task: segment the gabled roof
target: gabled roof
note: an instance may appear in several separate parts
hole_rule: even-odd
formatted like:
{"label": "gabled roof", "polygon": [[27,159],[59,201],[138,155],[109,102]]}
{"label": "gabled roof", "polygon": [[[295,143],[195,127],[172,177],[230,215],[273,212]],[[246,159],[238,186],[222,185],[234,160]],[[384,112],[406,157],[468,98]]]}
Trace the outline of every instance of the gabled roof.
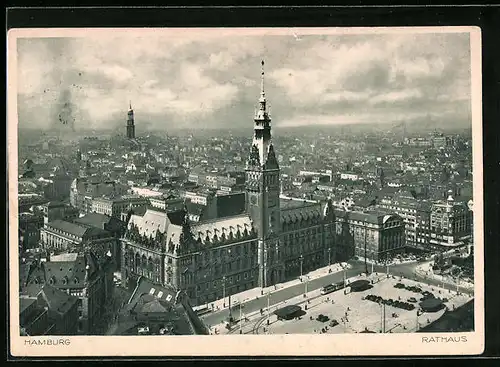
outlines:
{"label": "gabled roof", "polygon": [[176,296],[177,292],[173,287],[167,286],[158,285],[153,283],[149,280],[141,276],[133,293],[128,302],[133,308],[137,304],[143,305],[156,299],[166,304],[162,306],[167,308],[174,305],[176,301]]}
{"label": "gabled roof", "polygon": [[78,301],[78,297],[72,296],[46,283],[41,290],[39,294],[42,298],[46,304],[50,311],[56,312],[60,314],[64,314],[70,310]]}
{"label": "gabled roof", "polygon": [[77,254],[77,256],[72,255],[62,256],[54,256],[48,261],[37,264],[33,264],[27,281],[31,284],[43,284],[48,283],[58,288],[75,288],[77,289],[85,287],[85,281],[87,266],[90,279],[94,277],[97,273],[99,269],[97,258],[90,250],[89,252]]}

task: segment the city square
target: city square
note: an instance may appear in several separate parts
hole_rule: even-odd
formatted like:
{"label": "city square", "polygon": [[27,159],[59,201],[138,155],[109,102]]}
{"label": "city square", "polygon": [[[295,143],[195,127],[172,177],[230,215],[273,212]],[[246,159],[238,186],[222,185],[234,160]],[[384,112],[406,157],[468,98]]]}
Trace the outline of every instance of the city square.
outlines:
{"label": "city square", "polygon": [[[363,276],[349,279],[350,283],[365,279],[373,283],[371,288],[361,292],[351,291],[348,284],[345,294],[343,289],[322,296],[320,288],[307,293],[307,297],[301,295],[272,306],[269,311],[269,316],[266,308],[262,313],[256,312],[249,315],[244,312],[244,303],[241,312],[243,322],[240,326],[239,306],[232,312],[236,322],[229,331],[224,323],[211,328],[213,332],[216,328],[218,334],[239,334],[241,329],[242,334],[266,334],[327,333],[332,334],[372,332],[401,333],[414,332],[423,327],[430,324],[443,316],[447,309],[451,311],[467,303],[473,298],[469,295],[460,293],[455,291],[425,284],[417,281],[394,276],[387,278],[386,274],[373,274],[367,277]],[[444,300],[442,309],[432,312],[421,312],[417,313],[422,295],[406,289],[399,289],[394,287],[397,283],[401,283],[408,287],[415,286],[421,288],[422,292],[427,291]],[[364,299],[369,294],[382,296],[386,299],[406,301],[412,297],[416,300],[414,309],[410,311],[390,306],[385,306],[385,319],[383,305]],[[303,314],[288,320],[279,320],[273,312],[288,305],[296,305],[301,307]],[[321,314],[329,317],[325,322],[317,319]],[[331,326],[332,320],[337,325]]]}

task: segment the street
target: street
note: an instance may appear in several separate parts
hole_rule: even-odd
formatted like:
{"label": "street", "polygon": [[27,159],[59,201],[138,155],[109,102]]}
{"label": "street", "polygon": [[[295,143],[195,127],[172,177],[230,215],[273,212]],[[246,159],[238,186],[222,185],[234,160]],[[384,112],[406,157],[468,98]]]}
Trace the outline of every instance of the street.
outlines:
{"label": "street", "polygon": [[[415,279],[437,287],[443,288],[443,282],[438,280],[421,276],[415,273],[415,269],[420,263],[406,263],[389,266],[389,274],[406,278]],[[301,283],[273,292],[269,297],[269,304],[272,306],[300,295],[304,293],[305,289],[305,283]],[[339,282],[343,280],[344,275],[343,271],[338,273],[328,274],[320,278],[314,279],[309,281],[307,287],[309,292],[319,289],[328,284]],[[244,303],[243,313],[247,314],[258,311],[261,309],[265,310],[268,304],[267,295],[265,294],[257,298]],[[203,321],[208,325],[215,325],[227,320],[229,313],[229,309],[225,309],[202,316]],[[361,261],[352,260],[348,262],[352,267],[346,271],[346,278],[356,276],[365,271],[365,264]],[[386,266],[382,265],[373,265],[373,272],[386,273]],[[456,285],[444,283],[445,289],[456,290]],[[459,291],[467,294],[471,294],[471,290],[463,287],[458,287]],[[239,308],[234,308],[232,312],[235,319],[239,318]],[[371,264],[368,264],[368,270],[371,271]]]}

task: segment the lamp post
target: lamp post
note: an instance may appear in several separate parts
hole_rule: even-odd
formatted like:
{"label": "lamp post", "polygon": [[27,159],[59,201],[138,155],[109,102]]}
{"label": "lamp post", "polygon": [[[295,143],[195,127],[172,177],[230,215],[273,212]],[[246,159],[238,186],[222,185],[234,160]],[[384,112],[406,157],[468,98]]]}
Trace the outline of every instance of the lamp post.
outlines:
{"label": "lamp post", "polygon": [[331,248],[328,248],[328,266],[332,265],[331,264]]}
{"label": "lamp post", "polygon": [[385,330],[385,322],[386,316],[385,311],[386,313],[385,303],[381,302],[383,303],[379,303],[379,304],[381,307],[381,332],[383,333],[387,332]]}
{"label": "lamp post", "polygon": [[242,334],[242,310],[243,304],[240,304],[239,306],[240,310],[239,321],[240,325],[240,329],[239,333]]}
{"label": "lamp post", "polygon": [[268,289],[267,296],[267,325],[269,325],[270,309],[270,292]]}
{"label": "lamp post", "polygon": [[299,259],[300,263],[300,276],[302,279],[303,271],[303,255],[300,255]]}
{"label": "lamp post", "polygon": [[306,276],[305,289],[304,297],[307,297],[308,286],[309,276]]}
{"label": "lamp post", "polygon": [[224,275],[222,279],[223,279],[223,308],[225,308],[225,286],[226,278]]}

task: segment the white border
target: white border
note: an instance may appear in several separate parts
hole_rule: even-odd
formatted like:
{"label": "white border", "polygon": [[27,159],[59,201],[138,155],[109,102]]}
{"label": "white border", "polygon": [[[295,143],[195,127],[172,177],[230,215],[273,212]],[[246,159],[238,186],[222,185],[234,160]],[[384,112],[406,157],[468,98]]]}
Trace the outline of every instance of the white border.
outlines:
{"label": "white border", "polygon": [[[481,62],[481,31],[479,27],[435,27],[323,28],[167,28],[117,28],[67,29],[63,28],[45,29],[11,29],[8,33],[8,88],[7,111],[9,198],[10,302],[10,332],[11,352],[12,356],[51,356],[55,357],[78,356],[229,356],[345,356],[422,355],[469,355],[480,354],[484,349],[484,288],[483,185]],[[18,38],[33,37],[90,37],[115,36],[131,32],[143,36],[161,33],[171,35],[182,34],[182,38],[195,37],[213,37],[267,35],[349,34],[428,33],[469,33],[471,49],[471,89],[473,144],[474,232],[475,274],[475,331],[468,333],[361,334],[322,335],[188,336],[151,337],[119,336],[77,336],[65,338],[71,344],[64,346],[40,346],[28,345],[24,342],[29,339],[46,340],[56,338],[50,337],[21,337],[19,332],[18,261],[18,225],[17,186],[18,182],[17,119],[17,68],[16,42]],[[424,343],[421,338],[433,336],[465,336],[468,342],[458,343],[448,342]]]}

